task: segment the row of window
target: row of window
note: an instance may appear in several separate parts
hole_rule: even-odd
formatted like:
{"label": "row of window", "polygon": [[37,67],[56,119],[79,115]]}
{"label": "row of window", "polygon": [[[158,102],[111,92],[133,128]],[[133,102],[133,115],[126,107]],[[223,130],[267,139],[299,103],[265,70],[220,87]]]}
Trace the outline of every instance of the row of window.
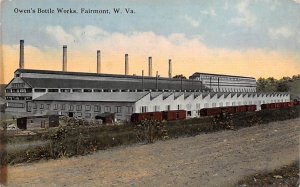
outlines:
{"label": "row of window", "polygon": [[13,83],[11,84],[13,88],[21,88],[25,87],[25,83]]}
{"label": "row of window", "polygon": [[32,100],[32,97],[26,96],[6,96],[6,98],[5,96],[6,100]]}
{"label": "row of window", "polygon": [[216,91],[223,92],[254,92],[257,90],[254,88],[219,88],[219,91],[218,88],[213,88],[212,87],[213,91],[218,92]]}
{"label": "row of window", "polygon": [[107,112],[122,113],[122,108],[124,108],[125,112],[130,113],[134,112],[133,111],[133,108],[129,106],[125,107],[119,106],[104,106],[101,111],[101,106],[99,105],[76,105],[58,104],[40,104],[34,103],[32,106],[33,109],[38,109],[36,108],[43,109],[51,110],[70,111],[83,111],[81,110],[87,111],[102,112],[103,109],[103,112]]}
{"label": "row of window", "polygon": [[8,93],[32,93],[32,89],[30,88],[21,88],[19,89],[6,89],[5,92]]}
{"label": "row of window", "polygon": [[[255,79],[246,78],[230,77],[215,76],[201,75],[200,77],[201,81],[203,79],[212,79],[217,80],[219,77],[219,80],[224,80],[239,81],[254,82],[255,82]],[[195,78],[198,79],[199,81],[199,78]]]}

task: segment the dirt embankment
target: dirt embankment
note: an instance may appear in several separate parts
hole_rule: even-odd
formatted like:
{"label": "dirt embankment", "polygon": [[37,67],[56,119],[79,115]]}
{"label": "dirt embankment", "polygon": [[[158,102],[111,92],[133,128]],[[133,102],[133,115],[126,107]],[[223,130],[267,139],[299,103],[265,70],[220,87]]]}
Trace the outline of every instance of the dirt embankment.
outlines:
{"label": "dirt embankment", "polygon": [[299,158],[299,153],[300,123],[299,118],[290,120],[277,122],[273,122],[268,124],[241,129],[237,131],[225,131],[208,134],[204,134],[193,137],[175,139],[166,141],[162,141],[147,145],[136,145],[128,147],[121,147],[104,151],[100,151],[91,155],[55,160],[43,161],[35,163],[15,165],[8,168],[8,186],[109,186],[113,185],[120,186],[195,186],[231,186],[247,176],[263,171],[271,171],[284,165],[290,164]]}

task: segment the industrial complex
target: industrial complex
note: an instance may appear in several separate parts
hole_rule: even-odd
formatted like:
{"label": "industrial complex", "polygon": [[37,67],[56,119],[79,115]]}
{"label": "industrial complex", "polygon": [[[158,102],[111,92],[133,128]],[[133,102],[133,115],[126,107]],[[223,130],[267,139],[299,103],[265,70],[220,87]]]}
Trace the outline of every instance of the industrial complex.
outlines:
{"label": "industrial complex", "polygon": [[207,108],[248,105],[256,105],[259,111],[262,104],[271,103],[290,102],[290,95],[287,93],[256,93],[256,82],[255,78],[251,77],[224,75],[203,73],[195,73],[187,79],[178,79],[172,78],[172,61],[168,60],[169,66],[169,78],[164,78],[159,76],[157,71],[153,77],[152,68],[152,58],[149,56],[148,69],[148,74],[139,76],[131,75],[128,74],[129,65],[128,54],[125,54],[125,75],[105,74],[101,73],[101,55],[99,49],[97,52],[97,73],[67,72],[67,46],[63,46],[63,60],[62,71],[24,69],[24,40],[20,41],[20,66],[14,73],[14,77],[6,87],[5,91],[7,107],[5,112],[16,117],[24,117],[29,116],[58,114],[88,120],[96,120],[96,116],[106,113],[113,113],[116,121],[129,121],[133,113],[139,113],[178,110],[185,110],[187,117],[200,117],[200,109]]}

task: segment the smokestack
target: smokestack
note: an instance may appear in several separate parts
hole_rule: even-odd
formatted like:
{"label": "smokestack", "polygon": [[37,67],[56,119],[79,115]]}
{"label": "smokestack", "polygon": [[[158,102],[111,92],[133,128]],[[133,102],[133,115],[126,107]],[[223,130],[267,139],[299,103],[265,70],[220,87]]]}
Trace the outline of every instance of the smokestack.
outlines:
{"label": "smokestack", "polygon": [[19,63],[19,67],[20,69],[24,69],[24,40],[20,40],[20,52]]}
{"label": "smokestack", "polygon": [[169,61],[169,71],[168,72],[169,78],[172,78],[172,62],[170,58]]}
{"label": "smokestack", "polygon": [[62,69],[63,71],[67,71],[67,45],[63,45],[63,65]]}
{"label": "smokestack", "polygon": [[152,57],[149,57],[148,60],[148,69],[149,75],[151,78],[152,74]]}
{"label": "smokestack", "polygon": [[100,50],[97,50],[97,73],[100,74],[101,72],[101,54]]}
{"label": "smokestack", "polygon": [[129,70],[128,63],[128,54],[125,54],[125,75],[128,75]]}

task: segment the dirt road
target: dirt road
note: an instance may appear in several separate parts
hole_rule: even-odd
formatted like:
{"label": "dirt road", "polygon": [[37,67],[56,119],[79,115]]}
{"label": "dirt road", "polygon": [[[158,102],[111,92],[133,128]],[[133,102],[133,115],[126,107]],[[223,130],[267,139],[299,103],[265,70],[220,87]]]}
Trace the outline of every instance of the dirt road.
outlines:
{"label": "dirt road", "polygon": [[209,134],[204,134],[193,137],[183,138],[157,142],[149,145],[136,145],[128,147],[121,147],[104,151],[100,151],[92,155],[76,157],[67,159],[44,161],[36,163],[18,165],[9,167],[9,186],[115,186],[208,186],[230,186],[234,184],[243,177],[264,170],[272,170],[291,163],[299,158],[300,118],[281,122],[275,122],[264,125],[241,129],[237,131],[225,131]]}

